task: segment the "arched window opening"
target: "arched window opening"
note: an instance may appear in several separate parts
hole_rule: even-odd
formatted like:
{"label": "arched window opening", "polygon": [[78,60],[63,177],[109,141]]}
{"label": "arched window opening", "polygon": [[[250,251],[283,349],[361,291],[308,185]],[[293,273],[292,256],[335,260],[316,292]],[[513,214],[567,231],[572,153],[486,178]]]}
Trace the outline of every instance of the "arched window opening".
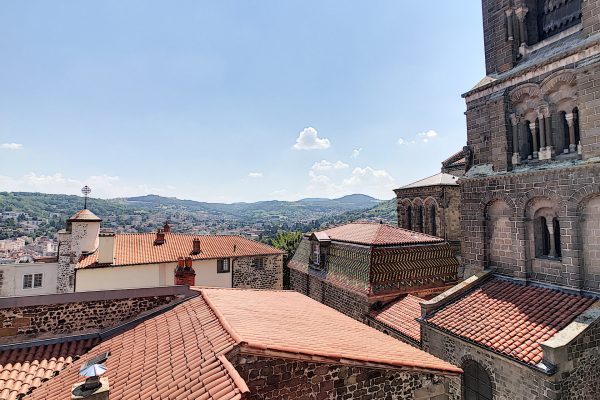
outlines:
{"label": "arched window opening", "polygon": [[523,134],[518,137],[523,139],[521,141],[520,152],[522,160],[530,159],[533,153],[533,149],[532,136],[530,126],[530,121],[525,121],[521,127]]}
{"label": "arched window opening", "polygon": [[579,112],[577,107],[575,107],[572,112],[573,112],[573,120],[575,135],[575,145],[578,145],[581,139],[580,138],[580,131],[579,116]]}
{"label": "arched window opening", "polygon": [[430,209],[430,234],[434,236],[437,236],[437,230],[436,211],[436,207],[432,205]]}
{"label": "arched window opening", "polygon": [[409,230],[412,230],[412,206],[410,205],[408,205],[406,209],[406,223],[405,228]]}
{"label": "arched window opening", "polygon": [[535,258],[561,258],[561,251],[560,226],[559,221],[552,210],[548,208],[542,208],[535,213],[534,222]]}
{"label": "arched window opening", "polygon": [[569,128],[567,120],[567,113],[565,112],[561,112],[560,114],[560,118],[562,133],[562,148],[557,148],[557,153],[568,153],[569,151],[569,145],[570,141],[569,132]]}
{"label": "arched window opening", "polygon": [[486,370],[477,362],[470,360],[463,364],[462,368],[464,372],[463,377],[463,382],[464,398],[467,400],[493,400],[492,385],[490,377]]}
{"label": "arched window opening", "polygon": [[424,212],[423,207],[424,206],[420,205],[418,211],[418,230],[419,232],[423,232],[424,231],[423,226],[424,228]]}
{"label": "arched window opening", "polygon": [[550,235],[547,224],[547,219],[544,217],[540,217],[539,220],[540,228],[542,235],[541,257],[542,256],[548,256],[550,251]]}

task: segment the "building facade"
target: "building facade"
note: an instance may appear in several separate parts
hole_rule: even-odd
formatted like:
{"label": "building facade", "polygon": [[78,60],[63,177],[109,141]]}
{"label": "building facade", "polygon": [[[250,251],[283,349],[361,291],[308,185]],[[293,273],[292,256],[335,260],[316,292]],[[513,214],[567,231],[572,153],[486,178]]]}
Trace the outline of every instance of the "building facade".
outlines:
{"label": "building facade", "polygon": [[289,263],[291,288],[339,311],[357,320],[364,322],[370,311],[381,307],[385,304],[410,293],[424,297],[431,297],[456,283],[458,279],[458,261],[454,256],[451,247],[442,239],[425,234],[406,230],[389,225],[373,223],[351,223],[306,235],[302,240],[293,258]]}
{"label": "building facade", "polygon": [[139,233],[117,234],[110,232],[100,232],[101,220],[88,210],[82,210],[69,220],[67,228],[59,233],[60,244],[57,285],[59,293],[153,287],[176,285],[201,286],[207,287],[283,289],[283,252],[271,246],[234,235],[194,235],[173,233],[167,224],[155,233]]}

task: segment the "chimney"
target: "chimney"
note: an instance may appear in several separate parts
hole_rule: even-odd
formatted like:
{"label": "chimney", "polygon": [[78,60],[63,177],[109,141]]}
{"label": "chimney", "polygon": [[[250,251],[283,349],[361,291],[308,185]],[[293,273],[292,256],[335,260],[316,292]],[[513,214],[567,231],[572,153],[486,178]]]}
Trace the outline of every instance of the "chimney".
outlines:
{"label": "chimney", "polygon": [[72,386],[71,395],[71,400],[109,400],[110,391],[108,378],[102,377],[96,377],[94,378],[89,378],[84,382],[79,382]]}
{"label": "chimney", "polygon": [[175,285],[180,285],[195,286],[195,271],[193,268],[193,261],[191,257],[187,257],[184,259],[180,257],[178,260],[178,265],[175,269],[175,273],[174,280]]}
{"label": "chimney", "polygon": [[97,259],[98,264],[114,264],[114,254],[115,236],[115,232],[101,232],[99,235],[98,260]]}
{"label": "chimney", "polygon": [[154,243],[156,245],[160,245],[164,244],[165,240],[165,234],[163,230],[159,228],[157,231],[156,236]]}
{"label": "chimney", "polygon": [[200,242],[200,238],[197,237],[193,239],[193,248],[191,253],[192,255],[196,255],[200,254],[201,250]]}
{"label": "chimney", "polygon": [[163,230],[165,233],[169,233],[171,232],[171,228],[169,224],[168,225],[168,221],[167,221],[164,223]]}

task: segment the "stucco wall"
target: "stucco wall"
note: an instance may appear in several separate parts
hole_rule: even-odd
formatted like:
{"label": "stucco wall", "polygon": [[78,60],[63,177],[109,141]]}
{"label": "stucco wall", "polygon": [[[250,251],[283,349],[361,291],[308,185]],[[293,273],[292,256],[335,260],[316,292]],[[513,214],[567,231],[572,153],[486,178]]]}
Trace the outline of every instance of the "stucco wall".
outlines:
{"label": "stucco wall", "polygon": [[[48,294],[52,294],[57,293],[57,275],[58,263],[27,263],[25,264],[12,264],[0,265],[0,297],[15,296],[28,296]],[[23,276],[27,274],[37,274],[42,273],[43,275],[41,288],[23,289]]]}

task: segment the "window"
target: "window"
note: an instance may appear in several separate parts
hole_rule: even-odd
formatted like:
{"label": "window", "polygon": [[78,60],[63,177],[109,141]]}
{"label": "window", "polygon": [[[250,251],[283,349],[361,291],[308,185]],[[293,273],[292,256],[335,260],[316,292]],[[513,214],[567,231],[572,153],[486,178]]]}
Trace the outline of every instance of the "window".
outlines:
{"label": "window", "polygon": [[481,365],[474,361],[467,361],[463,366],[464,373],[463,380],[464,400],[492,400],[492,389],[491,380],[487,372]]}
{"label": "window", "polygon": [[434,236],[437,236],[437,231],[436,214],[436,210],[435,206],[432,205],[430,209],[430,234]]}
{"label": "window", "polygon": [[43,274],[39,273],[40,274],[25,274],[23,277],[23,289],[27,289],[38,288],[42,287],[43,279]]}
{"label": "window", "polygon": [[259,269],[264,269],[264,258],[256,258],[253,260],[253,264],[254,268]]}
{"label": "window", "polygon": [[412,230],[412,207],[410,204],[407,208],[407,220],[406,229],[411,230]]}
{"label": "window", "polygon": [[320,245],[318,242],[314,241],[311,244],[312,251],[311,254],[311,260],[312,264],[316,265],[320,265]]}
{"label": "window", "polygon": [[230,271],[230,260],[228,259],[220,259],[218,260],[217,261],[217,273],[229,273]]}

